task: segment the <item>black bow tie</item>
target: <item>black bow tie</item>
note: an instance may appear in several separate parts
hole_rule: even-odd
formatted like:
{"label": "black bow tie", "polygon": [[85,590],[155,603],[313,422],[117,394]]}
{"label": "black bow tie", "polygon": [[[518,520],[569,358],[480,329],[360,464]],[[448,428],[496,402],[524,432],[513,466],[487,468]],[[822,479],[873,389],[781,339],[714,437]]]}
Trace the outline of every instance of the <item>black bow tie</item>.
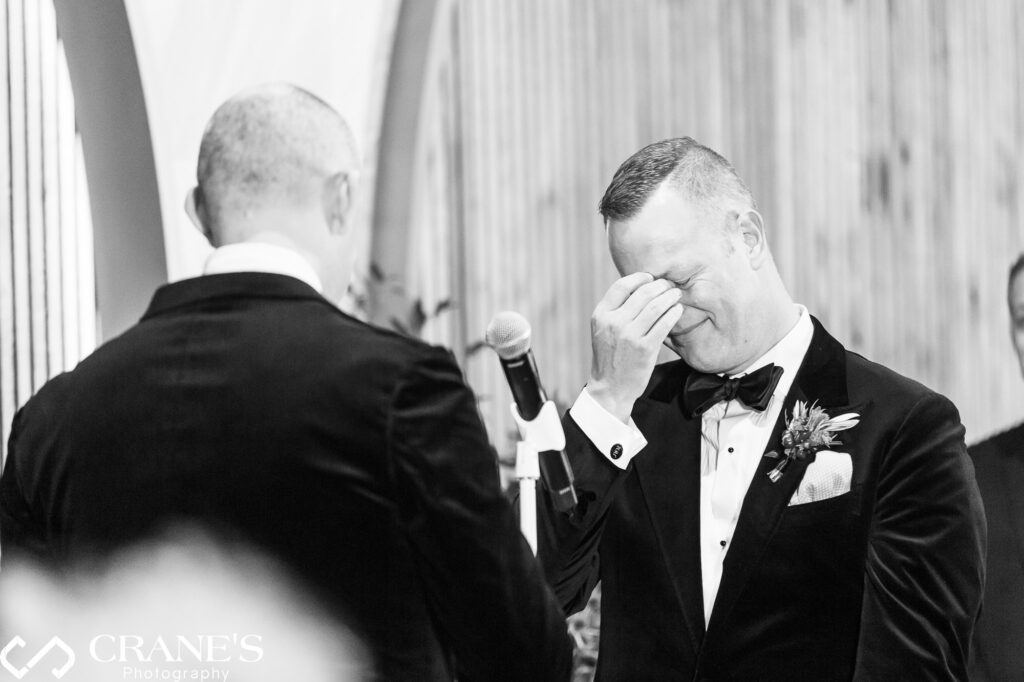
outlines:
{"label": "black bow tie", "polygon": [[749,408],[763,412],[767,407],[784,369],[770,364],[740,378],[732,378],[699,372],[692,372],[686,380],[682,397],[685,411],[691,418],[702,414],[719,402],[737,399]]}

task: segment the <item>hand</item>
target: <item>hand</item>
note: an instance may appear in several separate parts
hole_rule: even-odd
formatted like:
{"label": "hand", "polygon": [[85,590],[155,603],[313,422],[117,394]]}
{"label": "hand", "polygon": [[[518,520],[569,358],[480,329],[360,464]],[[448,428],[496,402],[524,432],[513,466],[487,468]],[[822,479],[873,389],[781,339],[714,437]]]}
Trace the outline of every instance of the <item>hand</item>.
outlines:
{"label": "hand", "polygon": [[661,279],[655,280],[651,274],[639,272],[621,278],[612,285],[595,309],[591,321],[593,358],[591,376],[586,388],[591,396],[605,409],[625,423],[629,418],[634,403],[647,386],[654,368],[662,343],[681,316],[683,311],[678,290],[670,282]]}

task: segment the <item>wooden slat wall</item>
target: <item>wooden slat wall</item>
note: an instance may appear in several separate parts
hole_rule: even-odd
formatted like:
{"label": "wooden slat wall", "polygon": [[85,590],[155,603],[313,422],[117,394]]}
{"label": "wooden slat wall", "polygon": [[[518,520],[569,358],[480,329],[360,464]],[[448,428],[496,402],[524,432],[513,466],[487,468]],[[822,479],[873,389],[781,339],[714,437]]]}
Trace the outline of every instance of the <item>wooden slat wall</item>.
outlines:
{"label": "wooden slat wall", "polygon": [[0,17],[0,70],[6,77],[7,88],[0,96],[0,123],[10,134],[0,136],[0,270],[0,417],[4,457],[13,414],[47,379],[69,367],[94,348],[96,323],[91,224],[81,148],[75,126],[74,105],[67,67],[57,33],[53,4],[34,0],[5,0]]}
{"label": "wooden slat wall", "polygon": [[[462,286],[460,210],[460,183],[458,143],[460,109],[457,97],[457,45],[450,42],[455,19],[448,2],[442,2],[426,58],[434,70],[435,79],[425,93],[419,117],[419,150],[414,156],[414,184],[410,200],[408,242],[403,245],[409,270],[401,274],[401,285],[385,284],[402,288],[395,302],[396,309],[386,311],[385,317],[375,321],[384,326],[397,326],[386,318],[393,315],[412,333],[464,353],[463,317],[450,313],[450,307]],[[426,318],[418,321],[400,309],[414,306],[421,308]]]}
{"label": "wooden slat wall", "polygon": [[[436,75],[435,90],[454,87],[431,112],[432,164],[458,170],[448,176],[457,188],[440,187],[436,173],[420,200],[449,225],[417,249],[419,281],[443,281],[459,304],[455,313],[435,321],[427,336],[462,346],[480,338],[490,316],[502,309],[518,309],[534,323],[536,356],[550,393],[569,402],[589,374],[589,312],[614,277],[595,205],[617,165],[640,146],[663,137],[690,135],[730,157],[759,200],[778,263],[791,291],[848,346],[946,393],[959,405],[971,441],[1024,417],[1024,386],[1009,345],[1005,292],[1006,269],[1024,244],[1024,2],[1002,0],[464,0],[453,5],[449,68]],[[481,407],[500,450],[509,451],[508,393],[490,351],[464,359],[470,381],[482,396]]]}

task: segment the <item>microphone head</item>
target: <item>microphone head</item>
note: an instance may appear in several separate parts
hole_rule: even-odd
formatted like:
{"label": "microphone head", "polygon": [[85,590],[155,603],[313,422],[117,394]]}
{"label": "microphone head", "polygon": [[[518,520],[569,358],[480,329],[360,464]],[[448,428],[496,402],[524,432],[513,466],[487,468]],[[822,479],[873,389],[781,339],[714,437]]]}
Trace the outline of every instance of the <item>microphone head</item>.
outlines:
{"label": "microphone head", "polygon": [[504,311],[494,316],[486,328],[485,341],[504,361],[523,356],[530,350],[530,342],[531,328],[525,317],[516,312]]}

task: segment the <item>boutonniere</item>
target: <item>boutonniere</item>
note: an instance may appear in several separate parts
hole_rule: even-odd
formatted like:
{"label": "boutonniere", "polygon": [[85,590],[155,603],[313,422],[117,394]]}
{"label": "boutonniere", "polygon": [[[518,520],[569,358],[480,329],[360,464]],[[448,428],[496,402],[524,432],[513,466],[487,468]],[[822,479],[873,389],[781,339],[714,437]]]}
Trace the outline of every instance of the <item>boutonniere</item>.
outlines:
{"label": "boutonniere", "polygon": [[[842,444],[834,437],[837,432],[847,430],[858,424],[860,415],[856,413],[845,413],[832,418],[814,402],[809,405],[802,401],[797,401],[790,419],[782,436],[785,457],[767,474],[773,483],[779,480],[792,460],[804,460],[818,452]],[[779,458],[778,452],[772,451],[766,455],[773,458]]]}

